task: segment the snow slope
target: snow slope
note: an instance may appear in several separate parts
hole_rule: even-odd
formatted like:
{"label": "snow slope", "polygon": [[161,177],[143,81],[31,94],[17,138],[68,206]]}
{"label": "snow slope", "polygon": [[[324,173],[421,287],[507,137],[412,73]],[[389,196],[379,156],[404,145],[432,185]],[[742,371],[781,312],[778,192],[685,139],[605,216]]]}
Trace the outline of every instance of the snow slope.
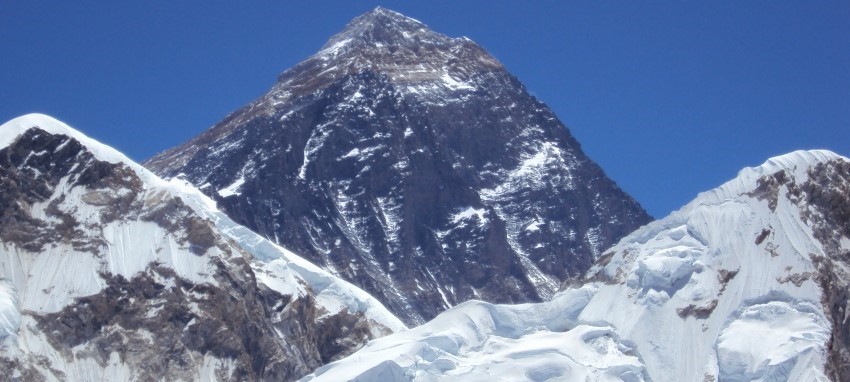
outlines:
{"label": "snow slope", "polygon": [[[30,113],[0,126],[0,200],[5,211],[0,223],[0,364],[16,378],[96,380],[160,379],[209,379],[259,377],[281,362],[293,362],[292,375],[274,374],[275,379],[291,379],[314,369],[324,348],[339,356],[369,339],[406,328],[397,318],[366,293],[231,221],[207,197],[180,180],[164,181],[119,153],[48,116]],[[152,359],[175,370],[173,374],[144,374],[162,372],[138,358],[126,358],[127,347],[156,349],[168,334],[157,333],[156,319],[166,313],[180,331],[192,367],[180,366],[156,353]],[[206,344],[202,324],[211,325],[222,337],[242,327],[265,327],[280,337],[254,346],[270,346],[268,358],[247,367],[252,374],[239,374],[243,355],[232,354],[242,348],[239,338],[210,339],[234,344]],[[285,344],[302,330],[319,331],[322,325],[334,325],[335,320],[358,326],[362,332],[328,334],[327,344]],[[219,296],[242,295],[232,308],[254,309],[261,317],[244,317],[252,311],[228,311]],[[201,341],[196,350],[186,340]],[[74,312],[94,310],[88,317]],[[123,292],[128,297],[114,301]]]}
{"label": "snow slope", "polygon": [[249,252],[256,261],[252,264],[257,274],[259,281],[284,294],[315,295],[320,306],[327,310],[327,314],[335,314],[344,310],[364,313],[366,317],[393,331],[405,330],[406,326],[395,316],[390,313],[381,303],[364,291],[346,281],[332,275],[288,250],[277,245],[242,226],[235,223],[217,208],[215,202],[179,177],[170,179],[166,182],[168,189],[178,195],[204,217],[212,221],[219,230]]}
{"label": "snow slope", "polygon": [[837,285],[838,293],[825,281],[830,272],[846,275],[850,232],[844,212],[850,211],[850,160],[827,151],[799,151],[771,159],[759,167],[743,169],[736,178],[711,191],[700,194],[694,201],[667,217],[638,229],[604,254],[583,279],[578,279],[546,303],[514,306],[471,302],[455,307],[420,327],[376,340],[344,360],[320,368],[304,380],[317,381],[357,378],[361,380],[487,380],[764,381],[808,381],[845,380],[837,358],[849,347],[836,328],[844,323],[847,285]]}
{"label": "snow slope", "polygon": [[613,324],[623,336],[654,350],[642,352],[644,361],[656,381],[683,379],[694,380],[716,375],[722,380],[775,380],[779,374],[790,380],[826,380],[820,370],[826,362],[825,347],[829,337],[830,325],[821,305],[821,290],[815,279],[816,268],[812,256],[827,256],[822,245],[813,235],[811,226],[801,215],[801,207],[788,198],[788,187],[783,185],[777,188],[776,205],[771,209],[771,201],[750,195],[758,189],[760,180],[782,171],[799,185],[808,179],[808,171],[821,162],[847,160],[827,151],[799,151],[771,159],[761,166],[742,170],[737,177],[716,189],[699,195],[696,200],[664,219],[640,229],[611,250],[610,262],[591,271],[592,276],[613,282],[581,314],[583,320],[604,320]]}
{"label": "snow slope", "polygon": [[431,380],[488,381],[497,376],[503,380],[546,380],[552,378],[567,380],[612,380],[643,381],[643,366],[630,345],[621,341],[611,326],[580,323],[576,318],[596,292],[596,287],[589,286],[559,294],[553,300],[539,304],[497,305],[476,301],[467,302],[445,312],[426,324],[413,329],[373,341],[360,351],[339,362],[321,368],[303,380],[310,381],[331,381],[350,380],[356,376],[358,380]]}

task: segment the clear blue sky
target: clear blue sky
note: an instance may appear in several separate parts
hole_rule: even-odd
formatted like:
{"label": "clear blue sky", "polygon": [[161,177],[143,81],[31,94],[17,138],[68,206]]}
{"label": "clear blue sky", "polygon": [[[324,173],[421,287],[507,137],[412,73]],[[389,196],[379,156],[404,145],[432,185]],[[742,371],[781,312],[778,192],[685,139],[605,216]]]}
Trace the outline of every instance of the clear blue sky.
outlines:
{"label": "clear blue sky", "polygon": [[192,137],[268,89],[279,73],[313,53],[350,19],[379,5],[405,13],[450,36],[468,36],[490,51],[539,98],[548,104],[607,173],[658,218],[735,175],[740,168],[759,164],[769,157],[797,149],[826,148],[850,156],[850,2],[846,1],[419,1],[164,1],[28,1],[0,0],[0,120],[31,112],[48,113],[140,161]]}

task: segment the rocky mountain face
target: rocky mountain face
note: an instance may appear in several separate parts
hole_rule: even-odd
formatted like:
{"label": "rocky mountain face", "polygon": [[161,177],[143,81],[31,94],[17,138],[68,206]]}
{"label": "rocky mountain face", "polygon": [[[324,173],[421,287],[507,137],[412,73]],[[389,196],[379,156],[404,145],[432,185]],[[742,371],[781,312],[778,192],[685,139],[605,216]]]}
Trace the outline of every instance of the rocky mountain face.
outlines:
{"label": "rocky mountain face", "polygon": [[471,298],[503,303],[537,301],[549,298],[566,278],[584,273],[603,250],[651,218],[583,153],[578,143],[547,106],[533,97],[498,61],[469,39],[448,37],[428,29],[424,24],[380,7],[353,20],[316,54],[282,74],[270,91],[185,144],[155,156],[144,165],[163,177],[183,177],[214,199],[231,218],[373,294],[408,324],[423,322],[447,308]]}
{"label": "rocky mountain face", "polygon": [[216,209],[213,202],[184,183],[164,181],[115,151],[44,115],[27,115],[0,126],[0,369],[0,380],[295,380],[325,363],[347,355],[372,339],[405,327],[377,301],[345,281],[336,278],[235,223]]}
{"label": "rocky mountain face", "polygon": [[361,380],[490,380],[495,374],[509,380],[733,381],[850,381],[847,308],[850,273],[850,159],[825,151],[799,151],[771,159],[759,167],[743,169],[736,178],[713,190],[700,194],[695,200],[667,217],[636,230],[604,254],[584,276],[570,281],[548,302],[512,306],[470,301],[447,311],[422,326],[375,340],[352,356],[322,367],[304,379],[310,381]]}

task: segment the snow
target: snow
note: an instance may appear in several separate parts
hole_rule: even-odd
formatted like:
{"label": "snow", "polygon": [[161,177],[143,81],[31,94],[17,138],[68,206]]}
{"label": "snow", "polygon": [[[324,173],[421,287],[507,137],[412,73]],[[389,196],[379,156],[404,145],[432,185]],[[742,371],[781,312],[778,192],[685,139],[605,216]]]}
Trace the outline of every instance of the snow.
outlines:
{"label": "snow", "polygon": [[442,300],[444,304],[443,306],[451,309],[452,305],[447,296],[442,289],[441,284],[438,280],[433,274],[430,269],[426,268],[426,271],[431,280],[434,282],[435,288],[440,295]]}
{"label": "snow", "polygon": [[360,152],[359,148],[354,148],[351,150],[343,156],[342,155],[341,159],[354,158],[360,156]]}
{"label": "snow", "polygon": [[[57,352],[52,347],[51,342],[44,333],[36,330],[23,330],[19,340],[19,352],[44,355],[31,365],[37,369],[41,366],[51,366],[54,372],[58,371],[63,374],[56,376],[47,371],[46,376],[46,381],[125,381],[138,380],[138,371],[133,369],[126,363],[118,351],[110,351],[107,355],[106,362],[101,362],[99,357],[91,357],[91,349],[84,346],[78,346],[71,349],[71,354],[67,355]],[[210,353],[202,354],[193,351],[190,355],[196,369],[192,379],[202,381],[215,381],[217,375],[232,376],[235,370],[233,359],[219,359]],[[32,317],[24,316],[22,326],[29,328],[35,328],[38,324]],[[143,330],[137,330],[137,334],[153,343],[153,334]],[[104,327],[103,331],[112,331],[115,327]]]}
{"label": "snow", "polygon": [[540,221],[536,220],[526,226],[525,229],[527,231],[534,232],[539,231],[541,226],[546,224]]}
{"label": "snow", "polygon": [[302,165],[300,168],[298,177],[303,180],[306,180],[306,173],[308,165],[317,152],[321,149],[331,132],[332,126],[332,122],[328,122],[316,127],[313,131],[305,146]]}
{"label": "snow", "polygon": [[373,341],[361,350],[342,360],[320,368],[312,375],[305,377],[304,381],[371,380],[428,380],[491,381],[495,377],[504,380],[526,380],[539,381],[550,380],[643,381],[643,368],[636,356],[629,354],[630,346],[621,342],[610,327],[576,322],[576,316],[593,295],[594,287],[565,292],[546,304],[496,305],[478,301],[467,302],[443,313],[425,325]]}
{"label": "snow", "polygon": [[121,163],[128,164],[145,182],[161,183],[161,179],[143,167],[137,164],[120,152],[89,137],[54,118],[43,114],[33,113],[18,117],[0,125],[0,148],[6,147],[31,128],[36,127],[51,134],[65,135],[78,141],[99,160],[111,163]]}
{"label": "snow", "polygon": [[372,147],[358,148],[356,147],[352,149],[344,155],[339,158],[341,160],[345,159],[354,158],[359,161],[362,161],[366,159],[380,151],[386,149],[386,147],[382,145],[370,146]]}
{"label": "snow", "polygon": [[78,141],[89,149],[96,158],[112,163],[118,163],[131,162],[128,158],[119,152],[100,143],[69,127],[63,123],[49,116],[42,114],[32,113],[11,120],[0,126],[0,148],[6,147],[20,136],[33,127],[37,127],[51,134],[62,135],[68,136]]}
{"label": "snow", "polygon": [[[139,196],[147,209],[171,198],[179,198],[199,217],[212,224],[230,248],[226,253],[218,245],[212,247],[202,256],[192,253],[186,244],[181,244],[173,232],[152,222],[125,219],[103,224],[100,230],[87,229],[82,235],[95,235],[106,244],[97,254],[77,250],[68,242],[48,245],[36,254],[8,243],[0,242],[0,317],[0,348],[10,355],[46,357],[49,366],[64,372],[67,378],[78,380],[130,380],[132,372],[115,352],[104,365],[87,355],[75,353],[73,362],[55,350],[45,333],[20,328],[38,327],[32,316],[58,312],[80,297],[93,295],[102,291],[107,285],[104,274],[121,275],[127,280],[145,271],[153,263],[172,269],[179,276],[195,283],[220,283],[214,277],[213,259],[244,256],[256,273],[258,281],[284,294],[300,296],[311,294],[328,315],[346,310],[351,313],[362,313],[369,321],[373,337],[387,334],[384,330],[401,331],[407,328],[379,302],[365,292],[235,223],[218,210],[215,202],[180,178],[162,180],[116,151],[89,138],[55,119],[41,115],[27,115],[0,126],[0,147],[7,146],[28,129],[36,126],[53,134],[62,134],[78,140],[99,159],[126,165],[143,180]],[[90,194],[105,191],[68,186],[67,179],[62,179],[47,202],[30,205],[30,212],[35,219],[46,219],[45,209],[48,203],[71,214],[85,227],[95,227],[100,220],[102,206],[90,204],[85,201]],[[198,378],[214,375],[218,370],[232,371],[233,365],[228,361],[198,354],[197,362]],[[221,191],[236,192],[241,185],[238,181]],[[157,281],[169,288],[174,287],[173,279]]]}
{"label": "snow", "polygon": [[720,380],[727,381],[753,381],[798,380],[807,369],[800,367],[809,363],[799,362],[797,358],[810,356],[819,351],[830,338],[830,325],[822,315],[818,313],[819,307],[809,303],[795,304],[782,301],[772,301],[767,303],[753,305],[744,309],[740,316],[729,324],[719,335],[717,346]]}
{"label": "snow", "polygon": [[[106,286],[100,272],[123,276],[128,279],[145,270],[154,261],[171,268],[180,276],[195,282],[209,281],[207,275],[211,269],[208,258],[190,254],[185,246],[180,244],[171,232],[155,223],[140,221],[117,221],[104,225],[100,238],[106,243],[106,247],[96,256],[88,252],[77,251],[70,245],[65,243],[46,247],[37,254],[1,243],[4,256],[0,258],[0,277],[7,279],[17,292],[18,302],[22,310],[43,314],[57,312],[77,298],[98,293]],[[82,202],[83,188],[77,187],[61,193],[64,199],[55,206],[62,210],[72,210],[81,224],[99,222],[99,208]],[[145,191],[143,198],[150,200],[161,200],[156,196],[163,191],[151,188]],[[211,255],[217,254],[218,248],[211,248]],[[41,218],[36,212],[34,218]]]}
{"label": "snow", "polygon": [[378,214],[381,218],[380,221],[388,242],[388,244],[396,246],[398,245],[400,229],[402,220],[403,199],[400,193],[396,192],[392,192],[390,196],[386,197],[376,197],[375,200],[377,204]]}
{"label": "snow", "polygon": [[[305,295],[307,291],[304,286],[309,286],[311,292],[315,294],[318,305],[326,310],[326,315],[332,315],[343,311],[364,313],[366,317],[373,321],[381,324],[393,331],[400,331],[406,329],[405,325],[372,296],[349,283],[332,275],[303,259],[278,247],[281,252],[282,257],[265,263],[259,262],[254,264],[259,281],[282,294],[290,294]],[[380,335],[379,331],[372,334]]]}
{"label": "snow", "polygon": [[[519,143],[521,149],[516,159],[517,163],[513,168],[496,168],[485,172],[484,176],[496,180],[490,186],[479,191],[482,202],[493,209],[498,218],[505,222],[508,243],[518,255],[525,272],[536,287],[543,298],[551,297],[561,284],[560,280],[542,271],[521,243],[528,237],[526,233],[539,231],[542,224],[551,224],[550,230],[556,232],[560,229],[552,222],[528,222],[525,217],[522,221],[514,211],[520,209],[527,211],[536,208],[544,209],[549,207],[533,203],[519,206],[515,202],[531,190],[551,189],[552,185],[567,190],[576,189],[571,173],[575,167],[571,154],[561,149],[555,141],[543,141],[538,144]],[[524,128],[523,133],[516,139],[521,141],[528,140],[533,142],[545,139],[539,126],[529,125]],[[599,240],[601,233],[596,227],[590,227],[586,238],[593,255],[597,257],[601,251]],[[575,231],[569,227],[562,227],[570,241],[575,240]]]}
{"label": "snow", "polygon": [[336,42],[329,46],[320,50],[319,55],[330,55],[334,56],[339,54],[342,49],[352,41],[349,37],[348,39],[344,39]]}
{"label": "snow", "polygon": [[[471,42],[465,38],[453,38],[434,32],[415,20],[399,15],[376,12],[370,16],[353,21],[341,32],[331,37],[321,50],[306,60],[304,64],[318,69],[308,72],[295,68],[283,74],[284,80],[275,85],[274,93],[297,93],[303,87],[309,87],[318,82],[324,86],[352,73],[366,70],[386,74],[401,97],[414,96],[429,104],[445,104],[449,102],[462,102],[470,91],[479,87],[481,72],[503,67],[498,61],[481,50],[474,52],[474,56],[467,58]],[[262,103],[270,109],[277,109],[285,103],[273,97],[267,97]],[[457,65],[453,62],[462,55],[467,65]],[[363,108],[364,113],[375,115],[371,108]]]}
{"label": "snow", "polygon": [[602,245],[602,235],[600,227],[596,226],[597,227],[591,227],[587,229],[585,236],[589,245],[589,248],[594,258],[598,258],[600,256],[600,252]]}
{"label": "snow", "polygon": [[472,207],[468,207],[468,208],[452,215],[450,219],[452,223],[456,225],[461,223],[469,219],[473,218],[477,221],[479,226],[484,227],[489,222],[485,215],[486,215],[486,209],[477,209]]}
{"label": "snow", "polygon": [[[215,270],[210,266],[208,258],[189,254],[187,248],[176,241],[174,235],[153,222],[136,221],[129,225],[122,222],[111,223],[105,228],[103,237],[107,243],[105,265],[104,269],[114,275],[120,275],[128,279],[146,270],[152,262],[157,262],[166,267],[174,270],[176,274],[193,282],[197,283],[210,282],[209,278],[203,276]],[[209,255],[217,255],[218,248],[211,248]],[[68,276],[74,277],[73,273]]]}
{"label": "snow", "polygon": [[172,190],[180,193],[182,199],[204,217],[213,221],[217,229],[250,253],[255,260],[252,265],[257,274],[258,281],[283,294],[304,296],[310,291],[316,295],[318,305],[326,309],[329,314],[335,314],[345,309],[351,312],[362,312],[370,319],[394,331],[405,330],[406,326],[373,297],[355,286],[333,275],[286,249],[279,246],[234,222],[215,206],[215,202],[183,180],[178,178],[168,180]]}
{"label": "snow", "polygon": [[448,88],[455,91],[458,90],[473,90],[476,88],[465,82],[461,82],[454,79],[451,75],[446,72],[444,72],[440,78],[442,80],[442,84]]}
{"label": "snow", "polygon": [[9,343],[13,343],[16,339],[21,319],[21,313],[18,308],[16,294],[14,288],[8,280],[0,280],[0,350]]}
{"label": "snow", "polygon": [[244,174],[238,178],[232,183],[226,187],[218,191],[218,193],[221,197],[226,198],[230,196],[236,195],[240,195],[239,190],[243,184],[244,186],[245,180]]}
{"label": "snow", "polygon": [[[631,234],[611,250],[614,254],[606,266],[597,265],[589,274],[603,275],[618,283],[605,286],[582,313],[581,318],[593,321],[599,320],[611,323],[623,337],[637,344],[650,375],[655,381],[702,380],[705,375],[720,375],[720,380],[770,380],[772,373],[786,373],[792,370],[808,370],[806,380],[821,380],[825,358],[825,343],[818,334],[826,328],[820,301],[820,290],[813,280],[804,281],[799,286],[779,280],[790,272],[814,272],[809,254],[825,254],[797,209],[784,195],[779,195],[777,208],[773,212],[765,201],[746,195],[757,187],[758,178],[784,169],[800,183],[806,180],[806,170],[823,161],[843,158],[825,151],[796,152],[769,160],[764,165],[742,170],[736,178],[713,190],[703,193],[682,209]],[[770,345],[777,353],[765,353],[763,349],[748,349],[740,342],[733,340],[758,327],[768,331],[788,347]],[[804,312],[788,310],[787,315],[776,314],[790,321],[787,331],[775,318],[750,314],[763,308],[783,305],[796,307],[807,306],[817,307]],[[810,337],[812,341],[786,341],[781,334],[808,327],[799,334]],[[707,317],[688,316],[685,309],[708,309]],[[760,245],[754,239],[765,229],[771,229],[771,236]],[[769,365],[782,362],[781,372]]]}
{"label": "snow", "polygon": [[675,293],[677,285],[688,281],[687,279],[694,273],[696,259],[705,253],[689,246],[674,246],[650,253],[637,262],[637,268],[633,271],[632,276],[629,280],[629,285],[636,288],[650,289],[667,292],[668,296]]}
{"label": "snow", "polygon": [[[565,152],[554,142],[543,142],[537,150],[529,153],[525,154],[520,165],[510,173],[508,178],[527,183],[525,184],[543,181],[546,177],[548,168],[560,168],[569,167]],[[568,172],[567,188],[572,189],[575,187],[572,183],[571,175]]]}
{"label": "snow", "polygon": [[[804,151],[773,158],[763,165],[741,171],[739,176],[715,189],[699,195],[694,201],[667,217],[640,228],[605,253],[611,254],[589,271],[584,285],[568,288],[542,304],[496,305],[475,301],[453,307],[426,324],[373,341],[354,355],[321,368],[304,380],[493,380],[495,375],[506,380],[534,380],[717,381],[827,381],[824,368],[831,327],[821,302],[821,291],[813,277],[796,284],[782,280],[789,275],[816,272],[810,256],[825,254],[820,242],[814,239],[809,225],[800,216],[800,209],[781,193],[774,211],[766,202],[747,194],[757,187],[757,178],[784,170],[799,184],[806,180],[808,169],[826,160],[848,160],[826,151]],[[484,211],[470,208],[457,213],[458,220],[475,218]],[[766,228],[772,232],[760,245],[755,239]]]}

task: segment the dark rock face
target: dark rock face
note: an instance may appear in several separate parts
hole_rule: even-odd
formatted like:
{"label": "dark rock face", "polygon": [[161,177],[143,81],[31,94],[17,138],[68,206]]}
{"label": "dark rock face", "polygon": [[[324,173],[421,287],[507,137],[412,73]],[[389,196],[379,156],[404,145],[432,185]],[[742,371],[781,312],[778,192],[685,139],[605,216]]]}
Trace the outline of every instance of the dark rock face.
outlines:
{"label": "dark rock face", "polygon": [[[293,301],[290,296],[283,296],[265,288],[257,288],[250,279],[236,279],[250,276],[250,268],[244,264],[237,275],[221,262],[215,277],[228,280],[230,284],[194,284],[177,276],[169,269],[152,265],[148,271],[128,280],[120,276],[104,275],[109,286],[98,294],[81,298],[57,313],[36,317],[39,330],[51,334],[50,339],[54,348],[65,350],[81,346],[91,350],[93,357],[104,365],[108,362],[112,353],[117,353],[123,362],[129,364],[136,372],[135,379],[150,380],[182,378],[187,380],[196,379],[195,357],[208,354],[220,359],[233,359],[233,369],[217,371],[216,377],[221,380],[295,380],[322,364],[316,338],[316,309],[311,299]],[[276,329],[284,334],[285,342],[275,333]],[[189,309],[189,304],[197,304],[198,310]],[[163,281],[173,282],[175,286],[167,287]]]}
{"label": "dark rock face", "polygon": [[591,161],[556,116],[482,48],[466,38],[450,38],[432,31],[417,21],[380,8],[354,19],[343,31],[333,37],[320,52],[282,74],[272,90],[181,147],[158,154],[145,165],[164,177],[182,175],[215,199],[234,220],[275,241],[372,293],[408,324],[423,322],[450,306],[474,298],[503,303],[538,301],[551,295],[566,278],[583,273],[604,249],[651,218]]}
{"label": "dark rock face", "polygon": [[[219,380],[296,380],[326,362],[348,355],[373,338],[374,323],[358,313],[327,314],[312,295],[284,295],[257,281],[249,253],[216,231],[215,225],[195,212],[178,197],[149,188],[132,168],[122,163],[111,163],[99,160],[77,140],[32,127],[0,152],[0,255],[38,258],[47,249],[62,248],[62,255],[82,253],[100,260],[102,269],[84,269],[85,274],[98,273],[97,282],[106,286],[98,293],[76,298],[56,312],[42,313],[22,309],[23,318],[31,323],[19,329],[45,339],[49,353],[65,361],[57,362],[44,355],[44,349],[7,352],[0,342],[0,380],[86,379],[117,362],[131,370],[125,377],[135,380],[201,380],[201,371],[210,358],[223,361],[218,369],[208,372]],[[104,233],[113,222],[126,226],[153,222],[185,250],[171,250],[171,257],[185,256],[205,261],[205,281],[189,280],[157,261],[150,262],[143,271],[128,278],[109,273],[110,246]],[[82,216],[85,204],[99,208],[94,220],[89,216]],[[4,258],[2,280],[14,273]],[[53,286],[42,291],[44,299],[53,299]],[[18,289],[32,289],[27,280],[18,281]],[[73,195],[78,195],[82,203],[67,205]],[[43,215],[33,212],[43,203]]]}
{"label": "dark rock face", "polygon": [[[850,274],[845,270],[850,269],[850,252],[843,248],[841,242],[850,239],[850,163],[842,160],[834,160],[818,164],[808,171],[809,179],[800,185],[781,171],[758,180],[758,187],[752,195],[767,201],[771,210],[775,210],[778,200],[781,185],[788,188],[787,199],[800,208],[802,218],[811,227],[814,238],[820,242],[824,249],[825,256],[810,255],[818,273],[813,275],[808,272],[789,275],[779,282],[791,282],[798,285],[814,275],[823,292],[822,299],[824,310],[832,325],[832,332],[828,347],[828,360],[825,370],[830,379],[836,381],[850,380],[850,321],[846,320],[850,299]],[[764,237],[770,232],[765,230]]]}
{"label": "dark rock face", "polygon": [[819,164],[809,172],[809,180],[798,188],[800,198],[809,208],[804,215],[811,224],[814,237],[823,244],[827,257],[813,259],[817,267],[817,279],[823,291],[822,303],[825,311],[832,324],[832,331],[828,349],[829,353],[828,362],[825,368],[828,376],[835,381],[843,381],[850,380],[850,322],[846,318],[848,313],[850,298],[850,274],[845,270],[850,269],[850,252],[842,248],[841,241],[850,239],[850,162],[840,161],[832,161]]}
{"label": "dark rock face", "polygon": [[[41,251],[48,242],[70,241],[76,250],[93,251],[104,243],[84,234],[73,216],[58,209],[57,204],[63,200],[56,200],[45,209],[46,215],[55,219],[49,222],[33,218],[23,206],[48,201],[64,176],[69,176],[68,187],[121,188],[131,189],[139,187],[138,180],[132,177],[120,166],[95,160],[78,142],[67,137],[52,135],[36,128],[28,131],[19,139],[19,143],[0,150],[0,240],[13,243],[31,251]],[[111,209],[121,210],[132,197],[124,197],[119,200],[110,200]]]}

